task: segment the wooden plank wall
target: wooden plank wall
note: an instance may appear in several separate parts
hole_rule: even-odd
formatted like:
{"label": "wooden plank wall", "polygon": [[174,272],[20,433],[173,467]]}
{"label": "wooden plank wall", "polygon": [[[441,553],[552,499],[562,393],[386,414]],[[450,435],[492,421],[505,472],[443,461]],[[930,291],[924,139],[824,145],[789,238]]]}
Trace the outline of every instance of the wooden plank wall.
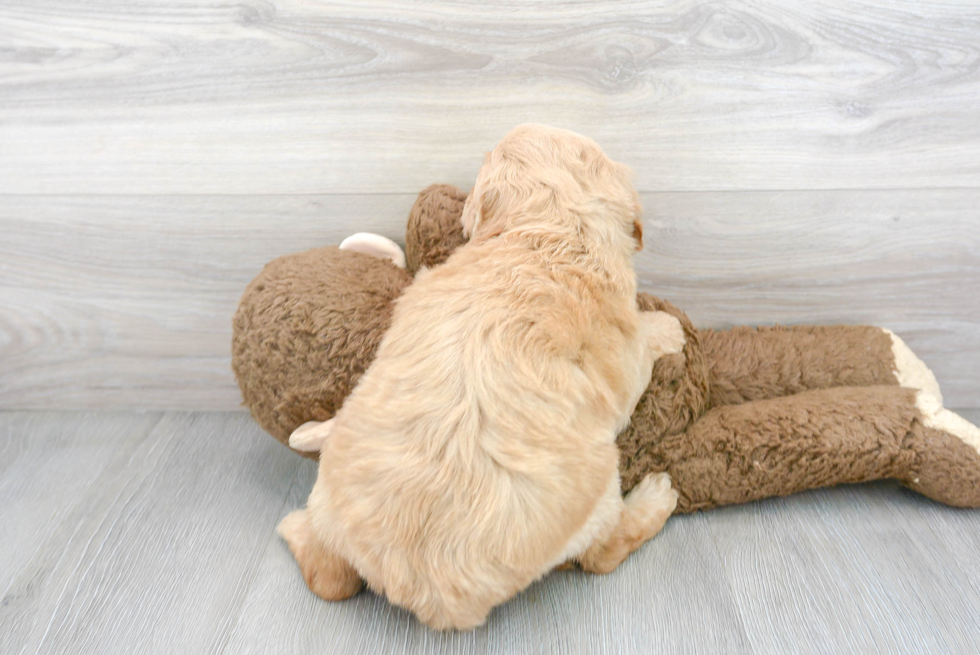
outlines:
{"label": "wooden plank wall", "polygon": [[934,368],[950,406],[980,406],[980,9],[972,3],[899,1],[603,2],[454,1],[388,2],[145,0],[131,3],[6,0],[0,7],[0,408],[231,409],[240,401],[229,366],[230,318],[241,292],[265,262],[281,254],[332,243],[364,229],[399,238],[415,192],[435,181],[470,186],[485,152],[511,127],[527,120],[560,125],[594,136],[612,156],[633,166],[646,210],[646,242],[638,269],[644,289],[675,301],[701,325],[796,323],[873,323],[893,328]]}

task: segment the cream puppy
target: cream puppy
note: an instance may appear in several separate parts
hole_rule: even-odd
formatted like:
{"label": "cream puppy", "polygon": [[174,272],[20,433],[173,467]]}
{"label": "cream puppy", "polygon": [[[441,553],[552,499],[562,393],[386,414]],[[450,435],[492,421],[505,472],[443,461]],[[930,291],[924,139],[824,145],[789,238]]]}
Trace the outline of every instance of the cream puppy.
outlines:
{"label": "cream puppy", "polygon": [[665,473],[647,478],[624,500],[620,497],[615,440],[649,381],[655,358],[681,350],[685,338],[677,320],[661,312],[639,313],[631,255],[643,246],[638,200],[627,168],[608,159],[593,140],[556,128],[527,124],[510,132],[487,157],[461,217],[470,241],[440,267],[420,273],[397,302],[392,323],[373,362],[335,418],[324,425],[304,425],[298,432],[320,431],[322,446],[318,477],[305,509],[288,514],[279,527],[313,592],[328,600],[346,599],[366,583],[434,628],[470,629],[482,623],[488,612],[558,565],[572,559],[588,572],[607,573],[661,529],[677,500]]}

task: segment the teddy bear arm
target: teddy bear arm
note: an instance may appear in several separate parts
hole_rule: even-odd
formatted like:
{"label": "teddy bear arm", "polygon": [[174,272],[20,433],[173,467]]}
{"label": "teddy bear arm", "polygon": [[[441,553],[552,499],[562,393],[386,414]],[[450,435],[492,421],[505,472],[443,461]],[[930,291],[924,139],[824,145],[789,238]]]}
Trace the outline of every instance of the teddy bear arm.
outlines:
{"label": "teddy bear arm", "polygon": [[788,397],[717,407],[692,424],[687,431],[661,440],[646,457],[657,464],[652,470],[667,470],[679,495],[677,511],[683,513],[774,496],[782,496],[812,488],[892,478],[927,496],[950,505],[980,507],[980,430],[940,406],[931,395],[897,386],[872,386],[815,390]]}
{"label": "teddy bear arm", "polygon": [[701,330],[700,335],[709,371],[710,406],[715,407],[786,396],[811,390],[850,386],[897,385],[926,390],[941,398],[934,376],[900,339],[888,330],[867,326],[822,326],[764,327],[756,328],[740,326],[727,331]]}

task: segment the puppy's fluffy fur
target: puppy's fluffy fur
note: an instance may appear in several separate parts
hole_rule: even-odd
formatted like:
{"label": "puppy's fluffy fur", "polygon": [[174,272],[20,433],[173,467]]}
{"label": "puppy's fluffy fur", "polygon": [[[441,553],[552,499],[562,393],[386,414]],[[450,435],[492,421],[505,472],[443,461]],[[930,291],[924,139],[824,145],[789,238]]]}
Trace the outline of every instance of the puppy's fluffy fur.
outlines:
{"label": "puppy's fluffy fur", "polygon": [[279,525],[313,592],[332,601],[357,593],[362,580],[433,627],[467,629],[481,624],[489,611],[564,561],[575,560],[587,571],[610,572],[634,549],[658,532],[677,502],[666,475],[648,477],[625,501],[620,497],[615,440],[649,381],[655,357],[682,349],[684,335],[676,320],[663,313],[639,314],[631,255],[642,246],[638,199],[627,168],[608,159],[593,141],[564,130],[531,125],[515,128],[487,157],[461,218],[470,240],[441,267],[420,273],[397,303],[392,324],[372,364],[333,421],[322,448],[318,478],[304,510],[293,512]]}

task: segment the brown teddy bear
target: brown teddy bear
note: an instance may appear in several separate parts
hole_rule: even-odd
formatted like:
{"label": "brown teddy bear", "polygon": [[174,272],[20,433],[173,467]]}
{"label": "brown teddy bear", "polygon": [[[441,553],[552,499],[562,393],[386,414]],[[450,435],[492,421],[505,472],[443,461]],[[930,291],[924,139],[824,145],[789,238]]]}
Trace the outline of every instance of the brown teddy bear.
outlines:
{"label": "brown teddy bear", "polygon": [[[668,471],[679,496],[677,512],[688,512],[837,484],[891,478],[937,501],[963,507],[980,507],[980,429],[943,407],[938,386],[930,370],[891,331],[863,326],[736,328],[727,331],[697,330],[684,313],[666,301],[641,293],[637,299],[642,310],[660,309],[679,317],[688,338],[683,353],[661,358],[626,430],[618,438],[623,493],[652,472]],[[419,268],[437,266],[466,241],[459,220],[467,194],[453,186],[435,185],[421,192],[409,216],[404,257],[396,244],[375,235],[356,235],[341,245],[285,256],[270,263],[246,289],[234,318],[233,367],[246,405],[259,424],[284,444],[306,444],[304,455],[316,457],[315,423],[331,420],[370,363],[391,318],[393,304]]]}

